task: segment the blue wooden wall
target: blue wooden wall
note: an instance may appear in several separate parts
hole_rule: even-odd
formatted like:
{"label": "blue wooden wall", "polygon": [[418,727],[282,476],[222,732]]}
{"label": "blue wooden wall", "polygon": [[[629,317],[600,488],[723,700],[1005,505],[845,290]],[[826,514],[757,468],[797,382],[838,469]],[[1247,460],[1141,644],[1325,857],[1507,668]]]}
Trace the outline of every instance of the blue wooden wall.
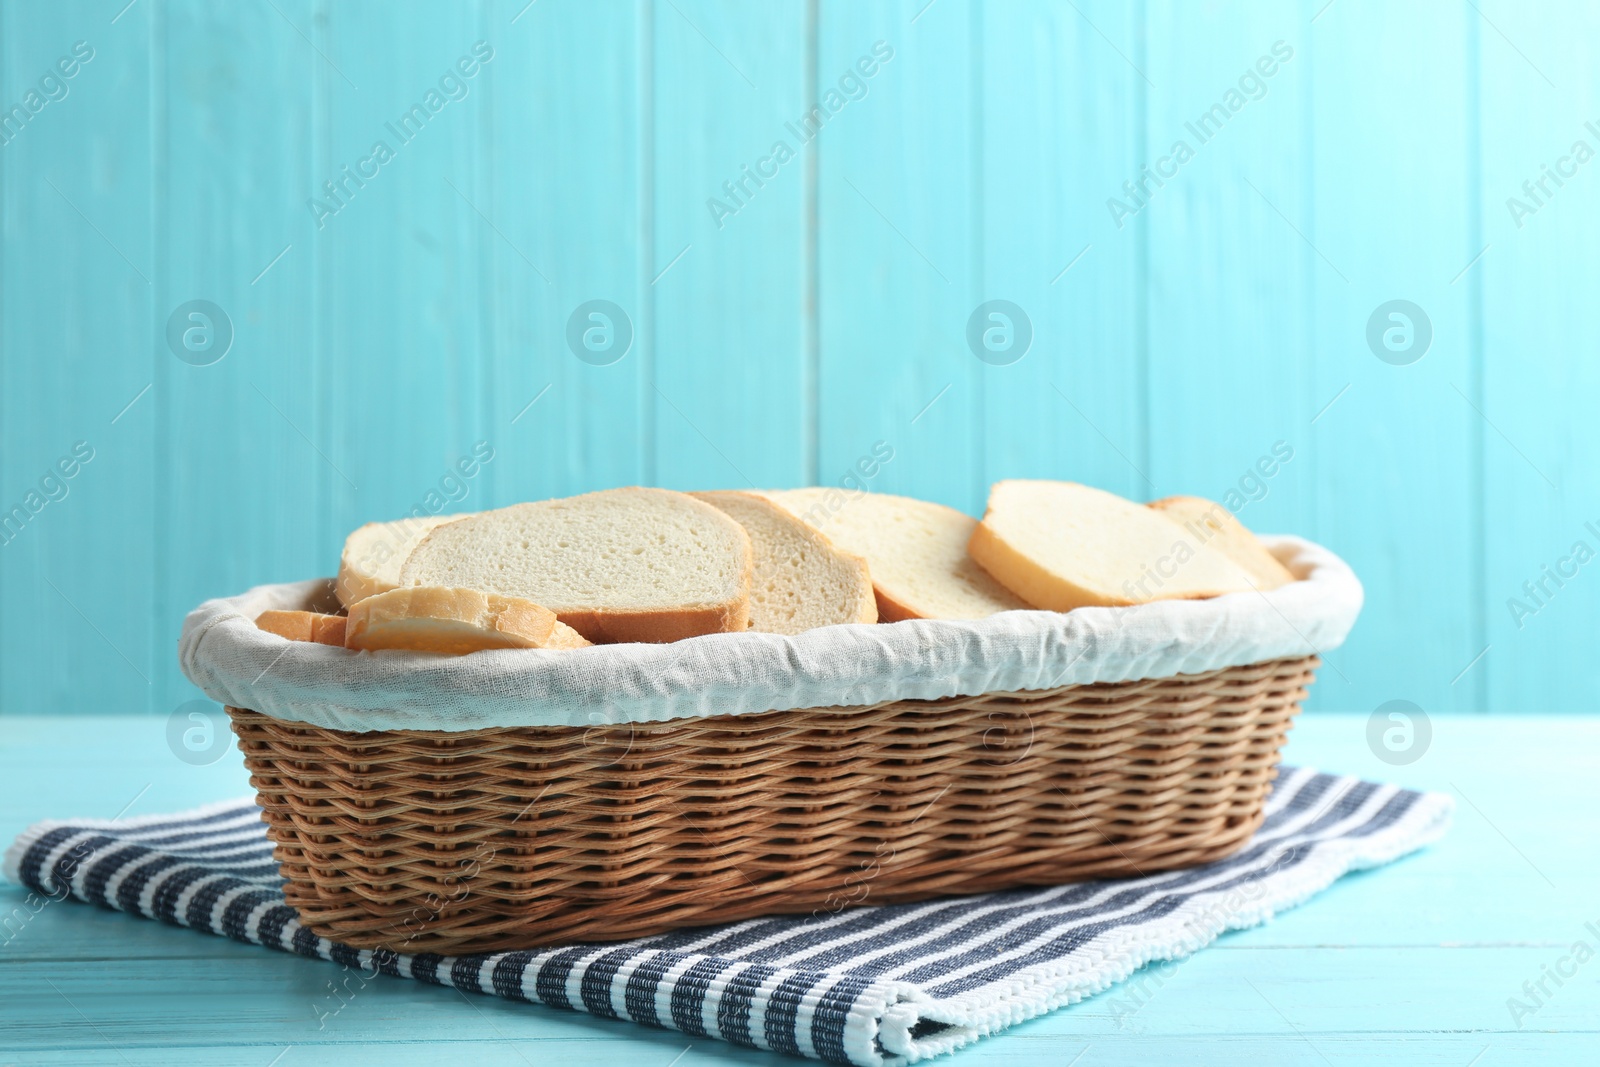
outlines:
{"label": "blue wooden wall", "polygon": [[[989,481],[1008,476],[1070,477],[1134,497],[1249,492],[1240,517],[1257,530],[1301,532],[1342,552],[1367,583],[1368,608],[1323,677],[1315,707],[1365,710],[1398,698],[1435,710],[1593,710],[1600,659],[1591,654],[1600,572],[1575,545],[1600,550],[1595,307],[1600,169],[1574,143],[1600,150],[1599,13],[1590,5],[1477,0],[1259,2],[554,0],[399,5],[357,0],[73,0],[0,4],[0,105],[10,113],[0,157],[0,512],[23,504],[29,519],[0,549],[0,711],[167,711],[194,693],[175,668],[174,639],[187,608],[249,585],[332,573],[345,531],[447,495],[463,510],[635,482],[682,488],[838,482],[880,441],[894,452],[869,485],[980,511]],[[1003,365],[978,360],[964,338],[973,308],[996,298],[1022,307],[1034,334],[1025,357]],[[1400,298],[1424,310],[1432,341],[1418,362],[1385,362],[1367,342],[1373,311]],[[566,342],[573,310],[599,299],[623,309],[633,338],[623,358],[580,360]],[[165,336],[175,309],[210,300],[232,325],[229,351],[179,359]],[[449,472],[482,441],[494,455],[470,480]],[[1270,479],[1251,475],[1275,445],[1293,452]]]}

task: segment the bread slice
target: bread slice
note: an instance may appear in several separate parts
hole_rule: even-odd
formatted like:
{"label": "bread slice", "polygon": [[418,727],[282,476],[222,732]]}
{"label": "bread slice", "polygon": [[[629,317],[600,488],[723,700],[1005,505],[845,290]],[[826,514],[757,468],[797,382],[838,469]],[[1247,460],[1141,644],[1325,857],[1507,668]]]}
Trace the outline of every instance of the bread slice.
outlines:
{"label": "bread slice", "polygon": [[558,620],[555,625],[549,638],[542,647],[547,649],[558,650],[568,650],[592,646],[592,642],[586,639],[574,629]]}
{"label": "bread slice", "polygon": [[298,610],[271,610],[260,613],[255,622],[258,628],[292,640],[339,646],[344,644],[346,620],[344,616],[330,615]]}
{"label": "bread slice", "polygon": [[346,647],[357,650],[402,649],[458,655],[488,649],[544,647],[551,640],[557,620],[554,613],[532,601],[460,588],[430,587],[403,587],[365,598],[351,607],[346,632]]}
{"label": "bread slice", "polygon": [[983,567],[1009,589],[1038,608],[1061,611],[1092,605],[1131,605],[1155,599],[1199,599],[1253,588],[1246,572],[1213,547],[1199,541],[1163,515],[1111,493],[1070,482],[1013,480],[993,484],[985,517],[972,534],[968,551]]}
{"label": "bread slice", "polygon": [[469,588],[529,599],[552,609],[560,619],[592,642],[666,642],[704,634],[748,629],[752,551],[745,529],[721,511],[686,494],[654,488],[625,488],[503,508],[439,526],[415,548],[401,570],[401,586],[432,585]]}
{"label": "bread slice", "polygon": [[1296,580],[1293,574],[1222,504],[1203,498],[1188,496],[1175,496],[1152,502],[1148,505],[1181,525],[1198,541],[1209,543],[1245,571],[1258,589],[1264,591],[1278,588]]}
{"label": "bread slice", "polygon": [[879,619],[889,622],[920,618],[973,619],[1030,606],[984,572],[968,555],[967,543],[977,522],[968,515],[939,504],[885,494],[827,488],[806,488],[762,493],[825,534],[839,548],[866,558],[876,597]]}
{"label": "bread slice", "polygon": [[347,617],[340,615],[326,615],[318,614],[313,616],[311,641],[317,643],[343,647],[346,633]]}
{"label": "bread slice", "polygon": [[791,635],[829,624],[877,622],[878,613],[867,563],[861,556],[839,550],[828,538],[781,506],[757,494],[739,491],[715,491],[690,494],[722,511],[741,524],[752,542],[753,564],[750,609],[750,630]]}
{"label": "bread slice", "polygon": [[399,584],[400,569],[411,552],[432,530],[445,523],[464,517],[460,515],[440,515],[364,524],[347,537],[341,557],[335,591],[341,604],[347,607],[364,598],[396,588]]}

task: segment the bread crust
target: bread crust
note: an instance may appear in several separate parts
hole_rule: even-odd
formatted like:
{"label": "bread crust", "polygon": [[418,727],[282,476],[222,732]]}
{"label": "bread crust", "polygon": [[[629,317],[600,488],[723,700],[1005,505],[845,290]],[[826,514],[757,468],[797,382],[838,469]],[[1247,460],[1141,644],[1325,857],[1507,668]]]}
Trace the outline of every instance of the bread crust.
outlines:
{"label": "bread crust", "polygon": [[346,631],[345,647],[358,650],[402,649],[457,654],[494,648],[540,648],[550,639],[556,623],[555,612],[525,599],[450,587],[404,587],[367,598],[352,606]]}
{"label": "bread crust", "polygon": [[300,610],[268,610],[260,614],[255,621],[258,628],[290,640],[342,646],[344,641],[346,619],[342,616],[330,615]]}
{"label": "bread crust", "polygon": [[882,604],[870,575],[870,565],[864,557],[840,550],[841,554],[851,557],[855,561],[860,582],[872,595],[860,598],[860,606],[856,617],[852,622],[863,623],[876,623],[883,618]]}
{"label": "bread crust", "polygon": [[[1153,509],[1165,510],[1186,504],[1201,503],[1211,505],[1215,503],[1205,498],[1181,494],[1175,494],[1148,502],[1146,506]],[[1216,503],[1215,506],[1222,507],[1221,503]]]}
{"label": "bread crust", "polygon": [[1134,602],[1127,599],[1106,598],[1054,575],[1014,547],[987,525],[981,523],[973,530],[968,547],[969,555],[994,578],[1014,594],[1035,608],[1063,612],[1084,606],[1123,606]]}
{"label": "bread crust", "polygon": [[352,542],[361,534],[380,523],[365,523],[347,536],[345,545],[341,552],[339,568],[335,584],[335,593],[339,600],[346,608],[364,598],[386,591],[383,586],[360,568],[355,558]]}
{"label": "bread crust", "polygon": [[567,624],[563,623],[558,620],[553,629],[549,639],[542,647],[549,650],[570,650],[585,647],[589,647],[593,644]]}
{"label": "bread crust", "polygon": [[[747,597],[718,605],[710,605],[670,611],[561,611],[556,617],[593,644],[637,643],[668,643],[692,637],[721,632],[741,632],[749,629],[749,601]],[[748,590],[750,569],[747,562],[745,586]]]}
{"label": "bread crust", "polygon": [[888,623],[929,617],[907,603],[896,599],[881,586],[874,585],[874,593],[877,609],[877,621]]}
{"label": "bread crust", "polygon": [[346,616],[314,614],[312,622],[312,631],[311,640],[316,643],[344,647],[347,622]]}

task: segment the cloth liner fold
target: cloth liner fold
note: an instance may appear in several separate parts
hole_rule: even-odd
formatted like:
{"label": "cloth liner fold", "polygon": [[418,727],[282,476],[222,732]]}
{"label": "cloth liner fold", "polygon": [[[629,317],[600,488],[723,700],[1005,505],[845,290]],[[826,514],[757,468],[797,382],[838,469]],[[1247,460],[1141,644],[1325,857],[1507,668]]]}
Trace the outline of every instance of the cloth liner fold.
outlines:
{"label": "cloth liner fold", "polygon": [[260,586],[238,596],[207,601],[187,616],[179,643],[181,669],[212,699],[283,720],[348,731],[404,729],[453,731],[522,726],[590,726],[808,708],[842,707],[1174,676],[1332,650],[1343,642],[1360,610],[1364,592],[1349,566],[1325,548],[1293,536],[1262,539],[1299,580],[1276,590],[1232,594],[1202,601],[1157,601],[1131,607],[1079,609],[1068,613],[1013,611],[974,621],[927,620],[830,626],[793,636],[746,632],[709,635],[668,644],[619,644],[571,650],[491,650],[458,657],[406,651],[359,652],[284,639],[257,629],[252,620],[265,609],[330,608],[332,580]]}

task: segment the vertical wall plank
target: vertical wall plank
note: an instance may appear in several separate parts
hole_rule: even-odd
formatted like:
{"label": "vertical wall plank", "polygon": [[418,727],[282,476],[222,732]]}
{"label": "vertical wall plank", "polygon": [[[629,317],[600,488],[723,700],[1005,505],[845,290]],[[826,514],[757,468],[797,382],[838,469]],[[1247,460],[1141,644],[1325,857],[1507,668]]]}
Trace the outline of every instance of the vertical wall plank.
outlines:
{"label": "vertical wall plank", "polygon": [[1144,225],[1149,245],[1149,396],[1152,460],[1145,495],[1194,494],[1226,502],[1245,523],[1259,530],[1304,529],[1311,476],[1305,287],[1323,265],[1302,235],[1310,220],[1305,185],[1308,28],[1293,8],[1262,3],[1207,10],[1192,5],[1157,3],[1150,8],[1149,91],[1148,128],[1140,161],[1155,176],[1127,175],[1136,188],[1113,193],[1128,228]]}
{"label": "vertical wall plank", "polygon": [[[186,0],[162,7],[160,90],[165,100],[158,140],[159,269],[153,400],[161,438],[156,460],[161,482],[156,530],[159,553],[156,631],[159,640],[162,711],[199,693],[168,662],[185,613],[202,601],[259,584],[331,573],[323,535],[330,469],[318,454],[317,396],[311,314],[315,280],[312,236],[304,201],[314,188],[311,143],[314,91],[323,61],[301,35],[314,32],[310,2],[233,9]],[[167,319],[194,299],[218,304],[231,324],[231,347],[210,365],[192,365],[176,356],[164,338]],[[211,350],[191,357],[201,363],[219,354],[214,337]]]}
{"label": "vertical wall plank", "polygon": [[1018,361],[1005,363],[1015,352],[994,354],[997,364],[981,363],[963,344],[962,353],[976,363],[982,386],[979,483],[972,488],[980,507],[991,480],[1021,477],[1065,478],[1143,499],[1151,492],[1140,474],[1145,470],[1140,282],[1141,230],[1112,226],[1104,201],[1138,170],[1143,77],[1138,68],[1142,40],[1137,7],[1112,3],[1071,6],[1042,1],[982,7],[981,300],[1005,299],[1024,309],[1032,329],[1031,347]]}
{"label": "vertical wall plank", "polygon": [[[645,481],[648,339],[642,335],[640,263],[643,148],[648,142],[640,124],[641,62],[649,53],[648,4],[589,4],[576,0],[495,3],[486,18],[497,57],[483,87],[490,126],[486,156],[477,163],[484,218],[469,214],[468,221],[486,243],[491,284],[484,287],[493,357],[491,417],[485,432],[497,451],[488,476],[494,487],[493,503],[504,504]],[[595,299],[613,302],[627,314],[633,336],[628,352],[606,366],[584,362],[568,347],[568,319],[580,305]],[[451,171],[465,173],[463,159]]]}
{"label": "vertical wall plank", "polygon": [[820,6],[817,87],[831,85],[863,59],[877,64],[865,99],[850,103],[828,121],[808,150],[819,152],[819,483],[832,485],[855,474],[880,440],[894,455],[864,483],[873,490],[915,495],[972,511],[979,506],[974,419],[980,367],[964,343],[965,320],[977,302],[974,165],[975,139],[974,8],[962,2],[859,5],[828,0]]}
{"label": "vertical wall plank", "polygon": [[723,0],[679,0],[655,7],[652,251],[647,289],[655,354],[653,392],[657,481],[672,488],[789,486],[800,483],[804,472],[805,315],[803,303],[806,156],[833,131],[827,128],[809,149],[785,126],[805,113],[806,5],[800,0],[752,5]]}
{"label": "vertical wall plank", "polygon": [[[1223,501],[1245,524],[1259,531],[1308,531],[1315,468],[1307,290],[1324,273],[1339,285],[1339,276],[1310,245],[1307,106],[1311,76],[1307,17],[1286,4],[1256,3],[1215,7],[1155,1],[1148,10],[1148,120],[1138,168],[1108,193],[1108,217],[1147,240],[1149,469],[1136,494],[1141,500],[1180,493]],[[1316,695],[1325,700],[1345,682],[1334,666]]]}
{"label": "vertical wall plank", "polygon": [[[4,107],[24,103],[29,90],[46,95],[39,83],[80,40],[94,57],[50,91],[66,95],[43,104],[0,150],[3,237],[0,255],[0,509],[40,506],[0,554],[0,708],[14,713],[145,711],[152,703],[152,681],[171,648],[150,626],[153,595],[152,521],[155,473],[151,458],[155,409],[148,395],[126,413],[122,410],[150,381],[154,256],[151,227],[151,124],[162,104],[151,95],[153,11],[147,6],[112,23],[102,4],[64,3],[7,6],[0,18]],[[81,440],[94,456],[71,477],[40,485]]]}
{"label": "vertical wall plank", "polygon": [[[344,205],[319,228],[308,218],[303,224],[318,250],[320,334],[328,393],[321,411],[324,456],[306,455],[305,470],[318,465],[330,474],[333,525],[322,533],[331,568],[344,533],[364,521],[424,512],[466,510],[487,504],[477,475],[461,480],[454,466],[491,435],[486,418],[483,243],[496,238],[479,213],[477,169],[485,153],[479,115],[503,57],[491,56],[476,4],[412,11],[399,20],[380,4],[342,3],[328,8],[325,51],[337,77],[329,77],[328,181],[377,157],[376,175],[343,196]],[[311,397],[275,398],[291,420],[312,419]],[[380,143],[393,157],[381,163]]]}
{"label": "vertical wall plank", "polygon": [[[12,321],[10,305],[6,301],[8,271],[15,268],[3,250],[11,244],[15,199],[12,192],[18,179],[18,170],[10,164],[10,156],[0,150],[0,385],[7,396],[14,392],[4,370],[11,365],[13,339],[5,324]],[[9,11],[0,6],[0,86],[12,85],[9,43],[14,39]],[[15,484],[9,462],[13,444],[3,428],[11,421],[0,396],[0,411],[6,416],[0,424],[0,479],[7,485]],[[8,566],[0,556],[0,649],[5,647],[7,629],[5,619],[10,609]],[[0,654],[0,714],[4,714],[12,693],[6,682],[9,667],[8,658]]]}
{"label": "vertical wall plank", "polygon": [[[1465,23],[1471,8],[1442,1],[1394,6],[1372,0],[1350,0],[1327,9],[1311,29],[1313,94],[1312,216],[1307,234],[1321,253],[1311,275],[1314,295],[1315,398],[1332,404],[1313,427],[1318,499],[1315,536],[1347,559],[1366,585],[1367,607],[1349,642],[1334,659],[1350,682],[1325,670],[1321,705],[1367,711],[1390,699],[1410,699],[1431,712],[1477,706],[1472,676],[1452,684],[1481,648],[1474,494],[1480,491],[1467,461],[1484,426],[1469,401],[1474,376],[1467,286],[1453,283],[1479,249],[1469,247],[1467,148],[1470,114]],[[1369,318],[1380,305],[1398,298],[1421,306],[1432,323],[1432,345],[1420,361],[1398,367],[1378,359],[1365,340]],[[1441,42],[1420,65],[1413,42],[1424,39]]]}
{"label": "vertical wall plank", "polygon": [[1487,517],[1485,605],[1488,651],[1478,668],[1491,710],[1593,712],[1596,702],[1591,632],[1600,604],[1600,563],[1579,563],[1584,554],[1600,554],[1600,477],[1593,460],[1600,451],[1600,425],[1593,416],[1594,398],[1600,395],[1600,362],[1593,357],[1600,269],[1592,243],[1600,221],[1600,91],[1596,83],[1600,16],[1589,6],[1553,10],[1484,2],[1481,15],[1508,36],[1480,22],[1482,134],[1482,243],[1489,247],[1471,277],[1482,297],[1485,368],[1481,407],[1492,424],[1483,437],[1484,512]]}

